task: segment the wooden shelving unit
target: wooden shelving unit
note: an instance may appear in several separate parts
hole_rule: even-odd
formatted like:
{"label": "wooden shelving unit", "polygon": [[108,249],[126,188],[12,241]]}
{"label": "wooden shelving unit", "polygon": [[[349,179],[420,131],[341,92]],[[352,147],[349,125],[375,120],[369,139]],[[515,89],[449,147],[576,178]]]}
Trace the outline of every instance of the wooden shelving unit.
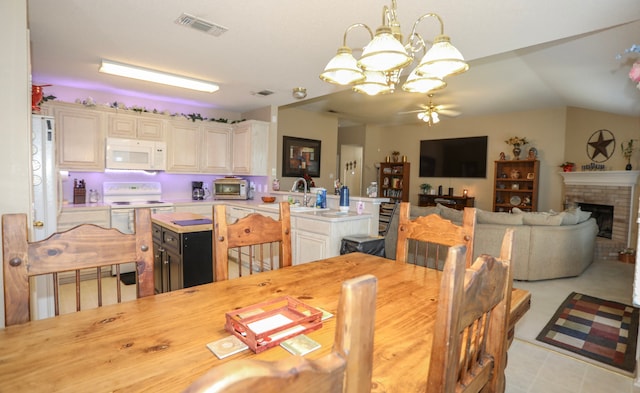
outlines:
{"label": "wooden shelving unit", "polygon": [[540,163],[539,160],[497,160],[495,164],[494,188],[493,211],[500,212],[510,212],[512,208],[517,207],[524,211],[537,211],[538,199],[539,167]]}
{"label": "wooden shelving unit", "polygon": [[380,173],[379,186],[381,191],[379,196],[389,198],[393,202],[409,202],[410,171],[410,163],[406,162],[382,162],[380,165]]}

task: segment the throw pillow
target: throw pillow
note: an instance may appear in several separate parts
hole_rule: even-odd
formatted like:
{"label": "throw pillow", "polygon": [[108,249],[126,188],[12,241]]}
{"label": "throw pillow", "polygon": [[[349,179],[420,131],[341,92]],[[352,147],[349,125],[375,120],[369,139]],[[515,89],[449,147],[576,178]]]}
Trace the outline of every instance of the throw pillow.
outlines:
{"label": "throw pillow", "polygon": [[439,207],[441,217],[445,219],[449,220],[453,222],[461,222],[463,217],[463,212],[462,210],[458,210],[445,206],[439,203],[437,205],[438,209]]}
{"label": "throw pillow", "polygon": [[492,212],[486,211],[476,208],[476,219],[478,224],[489,224],[512,225],[523,225],[523,214],[514,214],[503,212]]}
{"label": "throw pillow", "polygon": [[550,212],[526,212],[514,207],[512,210],[513,214],[522,215],[524,225],[539,225],[554,226],[558,226],[562,224],[563,216],[552,211]]}
{"label": "throw pillow", "polygon": [[[575,220],[576,222],[572,224],[578,224],[588,220],[591,216],[593,212],[584,211],[583,212],[579,206],[577,207],[576,207],[565,210],[565,213],[575,216]],[[573,216],[570,221],[566,221],[568,222],[573,221]],[[564,223],[563,223],[563,225],[568,225]]]}
{"label": "throw pillow", "polygon": [[433,214],[437,214],[440,215],[440,210],[438,206],[428,206],[424,207],[412,205],[410,207],[410,217],[412,220],[416,218],[421,216],[425,216]]}

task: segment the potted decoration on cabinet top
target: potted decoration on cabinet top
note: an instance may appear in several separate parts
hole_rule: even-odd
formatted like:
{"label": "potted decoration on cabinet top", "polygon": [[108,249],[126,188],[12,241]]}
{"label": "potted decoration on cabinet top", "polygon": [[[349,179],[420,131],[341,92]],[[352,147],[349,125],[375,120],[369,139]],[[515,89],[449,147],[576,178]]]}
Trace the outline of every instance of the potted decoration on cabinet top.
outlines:
{"label": "potted decoration on cabinet top", "polygon": [[622,153],[624,157],[627,161],[627,164],[625,168],[627,170],[631,170],[632,168],[630,161],[634,151],[636,150],[636,146],[634,146],[634,139],[630,139],[630,140],[621,143]]}
{"label": "potted decoration on cabinet top", "polygon": [[513,148],[512,152],[513,152],[514,157],[512,158],[515,160],[519,160],[520,158],[521,150],[521,146],[523,146],[529,143],[526,138],[527,137],[522,137],[522,138],[515,136],[516,137],[512,137],[505,141],[505,143],[512,146]]}
{"label": "potted decoration on cabinet top", "polygon": [[427,183],[424,183],[420,185],[420,188],[423,194],[425,195],[429,194],[432,188],[432,186],[431,185]]}
{"label": "potted decoration on cabinet top", "polygon": [[563,170],[565,172],[572,172],[575,165],[575,163],[567,161],[566,161],[559,165]]}

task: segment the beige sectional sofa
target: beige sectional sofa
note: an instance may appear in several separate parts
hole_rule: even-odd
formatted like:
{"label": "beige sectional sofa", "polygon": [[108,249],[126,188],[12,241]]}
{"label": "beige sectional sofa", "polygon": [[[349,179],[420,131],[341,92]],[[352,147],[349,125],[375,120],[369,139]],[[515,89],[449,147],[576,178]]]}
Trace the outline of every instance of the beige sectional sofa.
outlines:
{"label": "beige sectional sofa", "polygon": [[[506,228],[510,227],[514,228],[514,236],[513,269],[514,279],[531,281],[575,276],[579,275],[593,262],[596,236],[598,229],[595,219],[590,218],[590,212],[582,212],[579,208],[558,213],[552,212],[526,213],[514,208],[514,213],[505,213],[489,212],[477,209],[477,219],[474,249],[474,258],[481,254],[499,255],[501,244]],[[441,205],[433,207],[411,207],[411,218],[434,213],[459,224],[462,218],[462,212]],[[385,240],[386,256],[395,260],[399,209],[397,208]]]}

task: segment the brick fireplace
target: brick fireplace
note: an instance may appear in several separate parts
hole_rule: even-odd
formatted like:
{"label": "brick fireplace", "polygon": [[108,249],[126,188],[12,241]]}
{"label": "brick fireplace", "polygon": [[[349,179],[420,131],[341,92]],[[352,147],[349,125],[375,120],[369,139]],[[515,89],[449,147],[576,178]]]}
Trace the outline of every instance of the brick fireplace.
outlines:
{"label": "brick fireplace", "polygon": [[[632,236],[636,217],[634,206],[634,198],[637,181],[640,171],[598,171],[588,172],[562,172],[565,186],[564,191],[565,205],[574,206],[579,204],[592,205],[613,206],[613,215],[610,238],[600,236],[596,238],[595,259],[617,260],[619,250],[630,247],[635,247]],[[581,210],[589,210],[585,208]]]}

